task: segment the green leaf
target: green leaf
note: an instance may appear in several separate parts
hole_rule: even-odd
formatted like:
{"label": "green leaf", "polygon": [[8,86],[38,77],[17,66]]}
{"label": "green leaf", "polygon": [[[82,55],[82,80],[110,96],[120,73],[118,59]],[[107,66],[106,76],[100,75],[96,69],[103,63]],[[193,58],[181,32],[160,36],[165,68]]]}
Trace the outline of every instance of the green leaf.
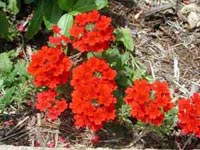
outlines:
{"label": "green leaf", "polygon": [[76,2],[78,1],[76,0],[58,0],[58,4],[60,8],[66,11],[71,11],[71,10]]}
{"label": "green leaf", "polygon": [[29,4],[33,3],[34,2],[36,1],[34,0],[24,0],[24,3]]}
{"label": "green leaf", "polygon": [[15,51],[17,50],[10,50],[7,52],[6,53],[9,57],[11,59],[17,58],[18,56],[18,52]]}
{"label": "green leaf", "polygon": [[2,89],[4,82],[4,80],[2,79],[0,79],[0,91]]}
{"label": "green leaf", "polygon": [[118,76],[117,80],[116,78],[118,85],[119,85],[123,87],[127,87],[132,85],[132,81],[129,79],[130,77],[129,78],[121,75],[122,76]]}
{"label": "green leaf", "polygon": [[130,115],[131,111],[131,107],[129,105],[123,104],[122,104],[121,108],[118,109],[119,113],[118,112],[119,120],[120,122],[124,122],[127,128],[128,127],[130,129],[134,128],[133,127],[133,123],[127,118],[131,117],[131,113]]}
{"label": "green leaf", "polygon": [[38,2],[37,7],[36,7],[34,12],[33,17],[31,20],[29,25],[28,28],[27,32],[25,33],[25,37],[29,40],[38,32],[42,23],[43,17],[43,13],[44,15],[46,10],[47,12],[46,6],[49,2],[46,0],[41,0],[39,1]]}
{"label": "green leaf", "polygon": [[87,55],[87,59],[89,59],[95,56],[91,53],[93,52],[88,52]]}
{"label": "green leaf", "polygon": [[8,9],[9,9],[16,15],[19,11],[19,9],[17,5],[17,0],[9,0],[8,3]]}
{"label": "green leaf", "polygon": [[50,2],[48,6],[48,8],[46,8],[47,10],[44,15],[43,18],[43,22],[44,20],[45,26],[48,27],[46,28],[50,30],[52,26],[52,25],[57,24],[57,23],[61,16],[63,11],[60,9],[57,3],[57,1],[53,0],[55,1]]}
{"label": "green leaf", "polygon": [[131,34],[131,30],[128,28],[117,28],[115,31],[116,35],[116,39],[117,41],[121,41],[128,50],[133,51],[134,49],[134,44],[133,39]]}
{"label": "green leaf", "polygon": [[95,0],[96,5],[98,10],[103,8],[108,5],[108,0]]}
{"label": "green leaf", "polygon": [[4,13],[0,11],[0,26],[1,24],[0,31],[0,37],[7,38],[8,34],[8,30],[9,26],[8,19],[7,19],[5,14]]}
{"label": "green leaf", "polygon": [[4,109],[6,105],[10,104],[12,101],[12,96],[15,90],[15,87],[13,87],[11,88],[6,90],[2,97],[0,97],[0,110]]}
{"label": "green leaf", "polygon": [[125,53],[121,55],[121,65],[123,66],[128,63],[129,59],[129,54],[130,53],[126,52]]}
{"label": "green leaf", "polygon": [[2,8],[6,7],[6,3],[1,1],[0,2],[0,9],[2,6]]}
{"label": "green leaf", "polygon": [[75,16],[79,14],[81,12],[75,11],[71,11],[67,14],[73,15],[71,16]]}
{"label": "green leaf", "polygon": [[134,72],[133,81],[141,78],[146,75],[146,70],[141,68],[137,68]]}
{"label": "green leaf", "polygon": [[0,55],[0,72],[10,72],[12,69],[13,65],[9,58],[8,54],[7,53],[3,53],[1,54]]}
{"label": "green leaf", "polygon": [[134,73],[135,70],[131,64],[131,60],[130,58],[131,54],[128,51],[121,54],[118,49],[114,48],[103,52],[103,57],[107,60],[110,65],[111,63],[111,67],[115,69],[117,72],[116,80],[118,85],[124,88],[126,88],[128,86],[132,85],[132,80]]}
{"label": "green leaf", "polygon": [[21,76],[27,76],[27,78],[29,74],[28,73],[26,69],[28,65],[26,61],[22,59],[18,61],[14,66],[14,70],[13,71],[16,75]]}
{"label": "green leaf", "polygon": [[76,4],[74,5],[73,9],[74,11],[85,12],[90,11],[96,9],[97,9],[97,4],[96,6],[95,0],[78,0]]}
{"label": "green leaf", "polygon": [[69,36],[69,31],[73,24],[73,16],[69,14],[67,14],[67,13],[63,15],[58,22],[58,26],[61,28],[61,33],[67,36]]}
{"label": "green leaf", "polygon": [[125,119],[131,116],[130,114],[131,110],[131,107],[129,105],[123,104],[121,108],[119,110],[119,115],[124,119]]}

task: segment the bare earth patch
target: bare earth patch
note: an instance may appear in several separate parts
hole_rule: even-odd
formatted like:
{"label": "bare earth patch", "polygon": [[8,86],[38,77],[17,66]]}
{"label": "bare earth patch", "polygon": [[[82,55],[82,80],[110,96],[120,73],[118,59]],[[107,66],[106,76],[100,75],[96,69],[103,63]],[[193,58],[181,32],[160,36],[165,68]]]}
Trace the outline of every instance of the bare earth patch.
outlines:
{"label": "bare earth patch", "polygon": [[[140,1],[136,2],[132,5],[134,6],[126,5],[119,0],[115,1],[114,0],[110,2],[112,13],[117,14],[123,16],[124,20],[123,25],[127,25],[132,28],[135,39],[136,53],[140,60],[144,65],[150,74],[156,79],[163,79],[169,82],[173,89],[179,89],[176,91],[185,96],[191,95],[194,91],[198,91],[200,86],[200,28],[198,27],[191,29],[187,22],[183,19],[183,15],[187,19],[187,14],[180,14],[183,8],[187,6],[183,3],[176,3],[176,1],[167,0],[159,1],[153,1],[153,0],[141,2]],[[135,1],[126,0],[126,3],[134,2]],[[199,4],[194,1],[190,4]]]}
{"label": "bare earth patch", "polygon": [[[181,9],[185,7],[184,3],[177,3],[173,0],[134,0],[109,0],[110,11],[108,14],[113,16],[115,26],[127,26],[131,28],[133,33],[133,37],[135,41],[135,49],[136,55],[140,61],[146,68],[148,73],[155,79],[167,80],[170,85],[176,100],[180,95],[185,96],[189,96],[195,91],[200,91],[200,27],[195,27],[191,29],[184,17],[187,18],[188,14],[179,15]],[[0,141],[0,150],[29,150],[36,149],[32,146],[40,146],[44,147],[48,145],[48,141],[53,140],[56,148],[36,148],[39,150],[48,150],[53,149],[58,150],[67,149],[65,147],[72,149],[84,149],[93,150],[89,147],[94,147],[92,144],[91,139],[93,135],[89,130],[76,129],[72,124],[72,120],[67,120],[69,114],[65,114],[61,117],[61,121],[50,123],[42,120],[43,116],[31,111],[35,109],[31,108],[26,113],[22,112],[18,117],[10,115],[14,122],[13,128],[0,128],[0,137],[2,141]],[[111,149],[111,147],[118,148],[138,149],[139,148],[177,148],[175,136],[174,135],[161,138],[151,133],[141,138],[140,139],[140,133],[128,133],[125,128],[120,127],[121,129],[119,135],[105,128],[101,130],[103,137],[100,141],[100,145],[94,145],[105,148],[95,148],[98,150],[104,150]],[[187,149],[200,148],[199,142],[196,138],[192,138],[189,142],[192,147],[184,147]],[[2,143],[6,144],[21,145],[29,145],[33,147],[16,147],[8,145],[1,145]],[[59,140],[60,134],[64,137],[66,141]],[[186,138],[181,139],[182,143],[188,142]],[[196,0],[188,0],[199,5]],[[37,141],[40,145],[34,142]]]}

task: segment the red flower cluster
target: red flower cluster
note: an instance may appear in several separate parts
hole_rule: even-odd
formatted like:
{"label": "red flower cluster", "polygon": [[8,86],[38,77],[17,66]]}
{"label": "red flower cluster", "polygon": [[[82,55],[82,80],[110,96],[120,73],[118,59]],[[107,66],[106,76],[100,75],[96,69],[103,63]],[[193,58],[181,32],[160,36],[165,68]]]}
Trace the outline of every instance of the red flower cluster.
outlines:
{"label": "red flower cluster", "polygon": [[92,130],[96,131],[100,129],[103,125],[103,123],[114,119],[116,110],[115,109],[116,98],[112,94],[115,89],[117,88],[114,80],[116,72],[110,68],[108,64],[103,59],[91,58],[86,62],[73,69],[73,76],[71,84],[75,89],[72,94],[72,101],[70,107],[74,113],[75,123],[76,126],[82,127],[89,126]]}
{"label": "red flower cluster", "polygon": [[94,83],[97,84],[101,82],[101,83],[108,84],[110,87],[110,89],[114,90],[117,88],[115,83],[114,79],[116,75],[116,71],[112,70],[109,65],[109,64],[106,63],[104,59],[98,59],[94,57],[92,58],[91,58],[86,62],[85,62],[81,65],[80,65],[73,69],[73,78],[71,81],[71,85],[76,89],[82,89],[81,85],[82,86],[89,86],[90,83]]}
{"label": "red flower cluster", "polygon": [[101,16],[98,12],[99,11],[91,11],[93,12],[86,13],[82,13],[76,16],[75,19],[74,24],[71,29],[70,32],[70,34],[73,39],[72,38],[72,43],[73,47],[80,51],[80,52],[93,51],[101,52],[109,48],[111,41],[115,40],[114,39],[113,31],[114,29],[111,25],[111,18],[105,16]]}
{"label": "red flower cluster", "polygon": [[194,93],[194,94],[190,99],[186,99],[184,98],[179,99],[178,104],[178,112],[179,124],[182,130],[182,133],[185,134],[194,134],[198,137],[200,138],[200,94],[198,93]]}
{"label": "red flower cluster", "polygon": [[54,88],[59,85],[65,84],[69,77],[69,72],[71,65],[71,63],[68,57],[63,53],[61,49],[57,48],[51,48],[44,46],[36,53],[32,55],[32,59],[27,71],[35,77],[34,82],[36,86],[47,86],[50,88]]}
{"label": "red flower cluster", "polygon": [[64,35],[60,33],[61,29],[57,26],[56,25],[52,26],[52,31],[54,32],[54,36],[49,36],[49,43],[55,45],[55,47],[59,47],[58,48],[62,46],[66,46],[68,42],[69,43],[70,43],[70,39],[68,38]]}
{"label": "red flower cluster", "polygon": [[57,119],[60,114],[67,108],[67,104],[65,99],[58,100],[56,99],[57,93],[53,90],[47,90],[49,91],[45,91],[37,94],[37,98],[36,107],[38,110],[46,112],[47,110],[47,117],[53,120]]}
{"label": "red flower cluster", "polygon": [[157,81],[151,84],[146,80],[144,79],[140,79],[142,80],[138,80],[134,81],[134,85],[133,86],[126,89],[126,93],[125,102],[129,105],[131,106],[131,113],[132,117],[134,117],[140,120],[144,123],[150,123],[155,125],[158,126],[162,125],[162,123],[165,117],[165,113],[167,113],[173,106],[168,88],[168,87],[167,83],[163,82]]}

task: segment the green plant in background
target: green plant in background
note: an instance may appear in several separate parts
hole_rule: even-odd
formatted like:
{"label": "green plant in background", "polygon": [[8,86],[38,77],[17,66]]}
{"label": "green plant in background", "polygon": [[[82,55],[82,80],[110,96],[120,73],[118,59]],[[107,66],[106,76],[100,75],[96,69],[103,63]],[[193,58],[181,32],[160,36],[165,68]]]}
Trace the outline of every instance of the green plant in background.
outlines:
{"label": "green plant in background", "polygon": [[29,76],[27,72],[26,73],[27,62],[23,59],[16,59],[17,57],[17,53],[14,51],[8,51],[10,52],[5,52],[0,54],[0,112],[4,110],[6,107],[13,104],[14,107],[14,105],[21,106],[19,105],[26,101],[27,96],[28,96],[32,89],[32,87],[31,83],[28,82]]}
{"label": "green plant in background", "polygon": [[15,15],[17,15],[20,11],[20,9],[25,9],[21,7],[22,3],[33,6],[33,16],[31,20],[30,20],[28,24],[28,28],[25,34],[25,38],[28,40],[32,39],[35,34],[40,30],[42,24],[44,23],[46,27],[47,30],[51,29],[52,25],[57,24],[62,29],[62,33],[68,36],[68,31],[71,27],[73,23],[73,15],[77,15],[76,14],[81,12],[85,12],[97,9],[97,10],[101,9],[107,5],[108,4],[108,0],[58,0],[51,0],[53,1],[47,0],[9,0],[6,2],[0,0],[0,8],[3,8],[4,11],[1,11],[0,12],[0,26],[1,24],[0,33],[0,37],[4,38],[8,40],[12,40],[13,37],[17,35],[16,33],[17,31],[13,23],[9,22],[8,16],[6,16],[4,12],[6,9],[6,11],[10,11]]}
{"label": "green plant in background", "polygon": [[9,41],[12,41],[18,34],[17,29],[16,31],[15,25],[14,27],[12,21],[9,20],[9,19],[4,12],[0,10],[0,38],[3,38]]}
{"label": "green plant in background", "polygon": [[38,0],[33,1],[36,5],[32,20],[30,22],[27,33],[26,32],[25,36],[27,39],[31,39],[39,30],[42,23],[43,21],[47,29],[51,29],[52,24],[58,24],[58,26],[62,29],[62,33],[67,36],[69,35],[68,31],[71,27],[73,23],[73,15],[76,15],[77,13],[91,11],[91,10],[100,9],[106,6],[108,2],[107,0],[72,0],[74,1],[68,0],[56,0],[52,1],[46,0]]}
{"label": "green plant in background", "polygon": [[7,19],[5,14],[4,13],[0,11],[0,26],[1,24],[0,33],[0,37],[5,38],[7,37],[9,32],[8,31],[9,26],[8,19]]}

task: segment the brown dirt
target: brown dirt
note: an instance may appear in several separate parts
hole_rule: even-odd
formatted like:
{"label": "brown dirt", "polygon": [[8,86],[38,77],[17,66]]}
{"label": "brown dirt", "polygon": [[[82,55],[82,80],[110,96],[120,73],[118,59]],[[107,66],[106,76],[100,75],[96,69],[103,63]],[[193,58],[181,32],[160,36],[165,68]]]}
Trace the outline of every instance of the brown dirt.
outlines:
{"label": "brown dirt", "polygon": [[[165,4],[174,4],[175,7],[177,2],[169,0],[157,1],[149,0],[149,3],[141,2],[136,2],[131,7],[126,5],[122,1],[118,0],[111,0],[110,5],[112,13],[124,18],[123,22],[119,25],[128,25],[135,33],[134,39],[135,39],[136,54],[140,61],[146,66],[147,70],[152,76],[155,79],[161,79],[166,80],[169,82],[173,89],[179,89],[179,94],[187,96],[191,95],[195,91],[200,90],[200,28],[188,29],[188,25],[179,18],[177,14],[182,7],[184,7],[184,4],[179,2],[178,8],[177,7],[154,13],[151,15],[144,17],[151,10],[159,7]],[[130,2],[135,2],[130,0],[126,0],[126,4]]]}
{"label": "brown dirt", "polygon": [[[125,0],[110,0],[109,4],[110,6],[111,12],[110,12],[116,26],[128,26],[135,32],[133,35],[135,42],[136,55],[146,68],[149,74],[155,79],[160,79],[167,80],[173,89],[179,89],[178,93],[176,93],[176,96],[183,95],[187,96],[194,92],[199,90],[200,84],[200,29],[196,28],[190,31],[187,27],[187,23],[182,22],[177,15],[177,11],[175,9],[171,9],[159,12],[146,17],[143,15],[150,9],[158,7],[164,3],[170,3],[174,0],[163,0],[158,4],[159,1],[148,0],[152,4],[151,6],[143,1]],[[6,132],[13,130],[14,131],[9,134],[14,136],[4,143],[9,144],[24,145],[29,145],[34,146],[36,139],[43,146],[47,146],[47,142],[51,140],[57,141],[57,146],[63,146],[63,143],[59,143],[58,138],[58,133],[64,135],[65,139],[71,133],[71,137],[67,139],[69,143],[73,145],[75,149],[85,149],[89,147],[92,147],[91,138],[94,135],[88,130],[75,129],[72,125],[70,120],[66,120],[67,116],[63,116],[66,122],[63,126],[60,121],[49,125],[48,122],[44,122],[42,115],[34,113],[21,115],[17,120],[13,119],[15,123],[13,128],[4,128],[0,134],[5,137]],[[123,147],[123,145],[130,145],[124,141],[130,142],[136,140],[139,134],[133,135],[127,132],[125,128],[122,127],[121,138],[113,132],[106,128],[101,131],[104,136],[99,145],[96,146],[113,147]],[[138,148],[177,148],[175,140],[173,136],[167,136],[161,139],[160,137],[152,133],[145,136],[134,145],[131,147],[133,150],[135,145]],[[199,140],[194,138],[188,143],[194,147],[191,148],[196,148],[200,147]],[[187,142],[187,138],[183,138],[181,143]],[[12,129],[18,125],[19,123],[21,128],[16,128],[17,130]],[[19,122],[28,117],[26,121],[20,123]],[[17,135],[14,135],[18,133],[23,130],[25,131]],[[179,9],[184,6],[181,3]],[[22,136],[21,140],[19,140],[18,136]],[[168,146],[172,143],[171,147]],[[40,46],[43,43],[39,43]]]}

